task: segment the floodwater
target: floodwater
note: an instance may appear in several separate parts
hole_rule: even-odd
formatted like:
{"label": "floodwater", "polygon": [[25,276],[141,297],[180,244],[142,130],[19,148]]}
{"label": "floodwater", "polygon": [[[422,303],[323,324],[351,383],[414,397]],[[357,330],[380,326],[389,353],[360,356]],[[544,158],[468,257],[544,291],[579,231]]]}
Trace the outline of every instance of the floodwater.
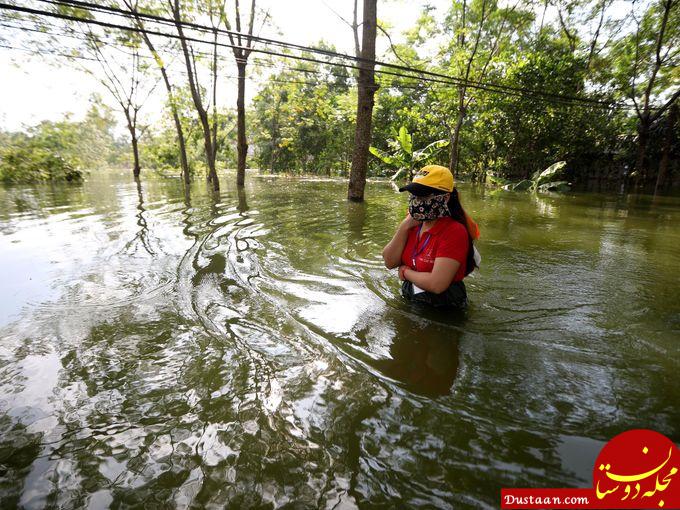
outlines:
{"label": "floodwater", "polygon": [[347,203],[345,182],[248,176],[247,187],[239,193],[233,175],[222,176],[223,193],[215,197],[200,180],[186,197],[179,181],[145,175],[138,186],[127,173],[94,173],[85,184],[0,188],[0,508],[210,507],[215,508],[364,508],[375,507],[498,508],[501,487],[588,487],[599,448],[615,434],[633,428],[652,428],[680,442],[680,199],[584,194],[541,196],[460,186],[464,205],[481,226],[482,270],[466,279],[471,305],[464,314],[415,309],[401,299],[396,272],[384,269],[380,254],[406,210],[406,198],[385,183],[369,183],[366,204]]}

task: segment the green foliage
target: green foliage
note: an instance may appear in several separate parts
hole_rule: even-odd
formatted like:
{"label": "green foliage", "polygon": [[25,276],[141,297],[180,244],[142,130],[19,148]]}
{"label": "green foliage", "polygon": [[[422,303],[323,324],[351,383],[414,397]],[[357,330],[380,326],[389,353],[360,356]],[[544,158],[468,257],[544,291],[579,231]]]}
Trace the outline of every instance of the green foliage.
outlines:
{"label": "green foliage", "polygon": [[[618,124],[614,112],[600,108],[554,102],[543,96],[485,93],[479,97],[478,113],[469,117],[463,132],[461,153],[462,167],[465,171],[483,173],[491,172],[512,180],[524,180],[557,160],[567,160],[574,169],[595,163],[600,155],[608,152],[616,140]],[[503,73],[505,83],[519,89],[539,90],[558,95],[582,95],[585,81],[585,62],[557,41],[544,41],[536,52],[529,50],[506,64]]]}
{"label": "green foliage", "polygon": [[[664,1],[655,0],[642,4],[644,11],[636,14],[639,18],[639,25],[630,30],[612,44],[607,54],[603,55],[601,64],[597,69],[599,81],[613,83],[618,96],[623,99],[635,98],[639,103],[643,102],[646,89],[653,76],[651,94],[656,103],[669,92],[676,90],[680,83],[680,68],[677,64],[678,49],[680,45],[680,7],[677,3],[671,8],[659,50],[661,65],[657,68],[657,47],[660,28],[663,17]],[[630,9],[635,10],[637,5],[633,4]]]}
{"label": "green foliage", "polygon": [[401,126],[398,131],[393,133],[394,138],[388,141],[390,152],[371,146],[369,150],[372,154],[387,166],[397,170],[392,176],[390,180],[396,180],[402,177],[412,178],[414,169],[425,164],[435,156],[437,152],[448,145],[449,140],[438,140],[429,144],[421,150],[413,151],[413,136],[410,134],[405,126]]}
{"label": "green foliage", "polygon": [[[376,95],[376,105],[374,111],[373,134],[372,144],[380,150],[390,153],[394,150],[390,145],[390,139],[395,139],[395,127],[403,127],[418,140],[418,145],[425,146],[431,143],[448,137],[443,120],[448,116],[447,109],[441,101],[441,91],[428,87],[425,83],[409,78],[397,78],[386,75],[379,75],[378,79],[381,86]],[[400,47],[396,49],[402,58],[409,56],[408,62],[419,67],[418,59],[410,47]],[[444,150],[437,155],[441,160],[435,162],[446,164]],[[385,168],[376,168],[381,175]]]}
{"label": "green foliage", "polygon": [[[141,160],[145,167],[163,171],[163,173],[179,175],[181,166],[177,135],[170,103],[165,104],[164,114],[160,123],[150,129],[146,134],[140,146]],[[203,137],[203,132],[195,115],[193,103],[188,90],[180,88],[175,91],[174,100],[183,130],[188,161],[191,175],[195,175],[199,171],[206,170],[205,147]],[[217,163],[218,167],[235,167],[235,113],[230,110],[218,110],[217,115],[218,134],[217,139],[218,144]],[[210,115],[212,123],[212,110]]]}
{"label": "green foliage", "polygon": [[0,149],[0,180],[9,183],[29,183],[45,181],[81,181],[83,172],[73,166],[73,162],[68,161],[61,156],[39,145],[37,141],[26,138],[10,146]]}
{"label": "green foliage", "polygon": [[571,190],[570,184],[566,181],[555,181],[547,183],[538,186],[536,191],[541,192],[547,192],[551,191],[558,192],[566,192]]}
{"label": "green foliage", "polygon": [[82,179],[84,170],[104,166],[109,166],[116,161],[121,151],[125,149],[116,142],[112,134],[114,122],[110,109],[102,104],[98,97],[93,97],[88,111],[83,121],[75,122],[67,118],[58,122],[44,121],[22,133],[7,133],[0,140],[0,180],[15,183],[25,183],[57,180],[78,181]]}
{"label": "green foliage", "polygon": [[486,174],[486,181],[494,185],[499,186],[503,186],[507,185],[509,181],[507,179],[491,174]]}
{"label": "green foliage", "polygon": [[255,149],[255,158],[260,169],[272,172],[305,173],[328,175],[346,175],[349,169],[354,131],[354,120],[356,105],[356,92],[348,86],[348,75],[345,71],[325,68],[317,64],[304,63],[297,66],[308,73],[283,71],[272,76],[253,99],[251,114],[253,121],[252,141]]}
{"label": "green foliage", "polygon": [[530,180],[525,179],[525,180],[520,181],[517,183],[513,184],[511,189],[515,191],[526,191],[532,188],[533,182]]}

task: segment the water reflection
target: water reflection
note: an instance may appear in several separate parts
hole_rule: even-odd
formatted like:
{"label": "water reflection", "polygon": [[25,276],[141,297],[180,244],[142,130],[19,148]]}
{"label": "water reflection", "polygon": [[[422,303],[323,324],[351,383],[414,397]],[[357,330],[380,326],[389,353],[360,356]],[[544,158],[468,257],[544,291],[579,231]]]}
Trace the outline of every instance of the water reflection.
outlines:
{"label": "water reflection", "polygon": [[590,463],[604,440],[632,426],[654,428],[679,441],[678,270],[680,204],[591,195],[533,199],[528,195],[465,188],[465,205],[482,226],[483,270],[466,280],[472,305],[459,315],[415,308],[401,298],[396,273],[384,269],[379,253],[406,212],[402,197],[388,186],[372,185],[367,203],[347,203],[343,182],[252,178],[245,189],[228,186],[217,196],[200,182],[185,190],[179,181],[148,178],[137,182],[103,173],[77,187],[0,188],[0,264],[9,274],[3,279],[0,355],[0,507],[156,507],[408,507],[465,508],[496,507],[501,486],[582,486],[590,480]]}
{"label": "water reflection", "polygon": [[388,377],[404,383],[406,388],[420,394],[433,396],[450,394],[452,386],[457,374],[459,361],[458,342],[461,334],[455,330],[448,330],[448,334],[442,335],[435,327],[409,333],[399,329],[389,347],[390,357],[375,360],[370,363]]}
{"label": "water reflection", "polygon": [[237,208],[240,213],[244,213],[248,210],[247,197],[245,187],[241,186],[237,187],[238,200],[238,204]]}
{"label": "water reflection", "polygon": [[154,252],[150,245],[148,237],[149,237],[149,231],[145,215],[146,210],[144,207],[144,201],[142,184],[140,179],[136,176],[135,180],[137,191],[138,200],[137,207],[137,225],[139,226],[139,230],[132,241],[125,247],[128,248],[137,242],[149,255],[153,256]]}

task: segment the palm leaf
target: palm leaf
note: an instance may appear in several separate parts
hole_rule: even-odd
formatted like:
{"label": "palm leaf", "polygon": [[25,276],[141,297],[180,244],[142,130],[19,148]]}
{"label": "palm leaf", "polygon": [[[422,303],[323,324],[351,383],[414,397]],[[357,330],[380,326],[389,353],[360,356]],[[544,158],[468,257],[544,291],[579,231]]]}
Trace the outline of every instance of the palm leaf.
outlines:
{"label": "palm leaf", "polygon": [[413,151],[412,142],[412,136],[408,132],[405,126],[401,126],[399,130],[399,134],[398,135],[397,140],[403,151],[409,155],[411,155]]}
{"label": "palm leaf", "polygon": [[533,184],[531,180],[526,179],[513,184],[512,184],[510,189],[514,191],[525,191],[531,188]]}
{"label": "palm leaf", "polygon": [[566,165],[566,161],[561,161],[552,165],[540,173],[537,177],[532,179],[535,183],[536,186],[540,186],[543,184],[548,183],[553,181],[559,176]]}
{"label": "palm leaf", "polygon": [[369,147],[369,152],[379,159],[385,164],[394,166],[398,166],[398,162],[397,158],[382,150],[376,147]]}
{"label": "palm leaf", "polygon": [[399,178],[403,176],[407,170],[406,168],[400,168],[390,179],[391,181],[395,181],[399,179]]}
{"label": "palm leaf", "polygon": [[566,181],[552,181],[538,186],[538,191],[541,192],[553,191],[558,192],[566,192],[571,190],[570,184]]}
{"label": "palm leaf", "polygon": [[449,144],[449,140],[445,139],[441,139],[443,140],[438,140],[429,144],[421,150],[415,152],[413,156],[413,161],[418,162],[428,158],[432,156],[436,152]]}

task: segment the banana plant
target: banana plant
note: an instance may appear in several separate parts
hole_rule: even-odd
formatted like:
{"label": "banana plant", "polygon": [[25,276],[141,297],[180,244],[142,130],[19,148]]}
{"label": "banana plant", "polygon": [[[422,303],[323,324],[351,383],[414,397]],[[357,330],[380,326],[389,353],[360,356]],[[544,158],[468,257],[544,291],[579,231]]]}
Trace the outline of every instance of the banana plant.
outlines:
{"label": "banana plant", "polygon": [[410,134],[405,126],[401,126],[398,132],[393,132],[394,139],[388,140],[389,151],[385,151],[373,146],[369,148],[371,154],[390,167],[396,169],[396,172],[392,175],[391,180],[393,181],[405,176],[410,180],[413,178],[414,170],[423,163],[434,156],[437,152],[448,145],[449,141],[445,139],[432,142],[422,149],[418,150],[413,150],[413,136]]}
{"label": "banana plant", "polygon": [[531,179],[527,179],[514,183],[507,184],[502,187],[507,190],[518,191],[529,190],[535,192],[546,192],[550,191],[565,192],[571,189],[569,182],[560,179],[566,165],[566,161],[561,161],[554,164],[542,171],[537,171],[532,175]]}

